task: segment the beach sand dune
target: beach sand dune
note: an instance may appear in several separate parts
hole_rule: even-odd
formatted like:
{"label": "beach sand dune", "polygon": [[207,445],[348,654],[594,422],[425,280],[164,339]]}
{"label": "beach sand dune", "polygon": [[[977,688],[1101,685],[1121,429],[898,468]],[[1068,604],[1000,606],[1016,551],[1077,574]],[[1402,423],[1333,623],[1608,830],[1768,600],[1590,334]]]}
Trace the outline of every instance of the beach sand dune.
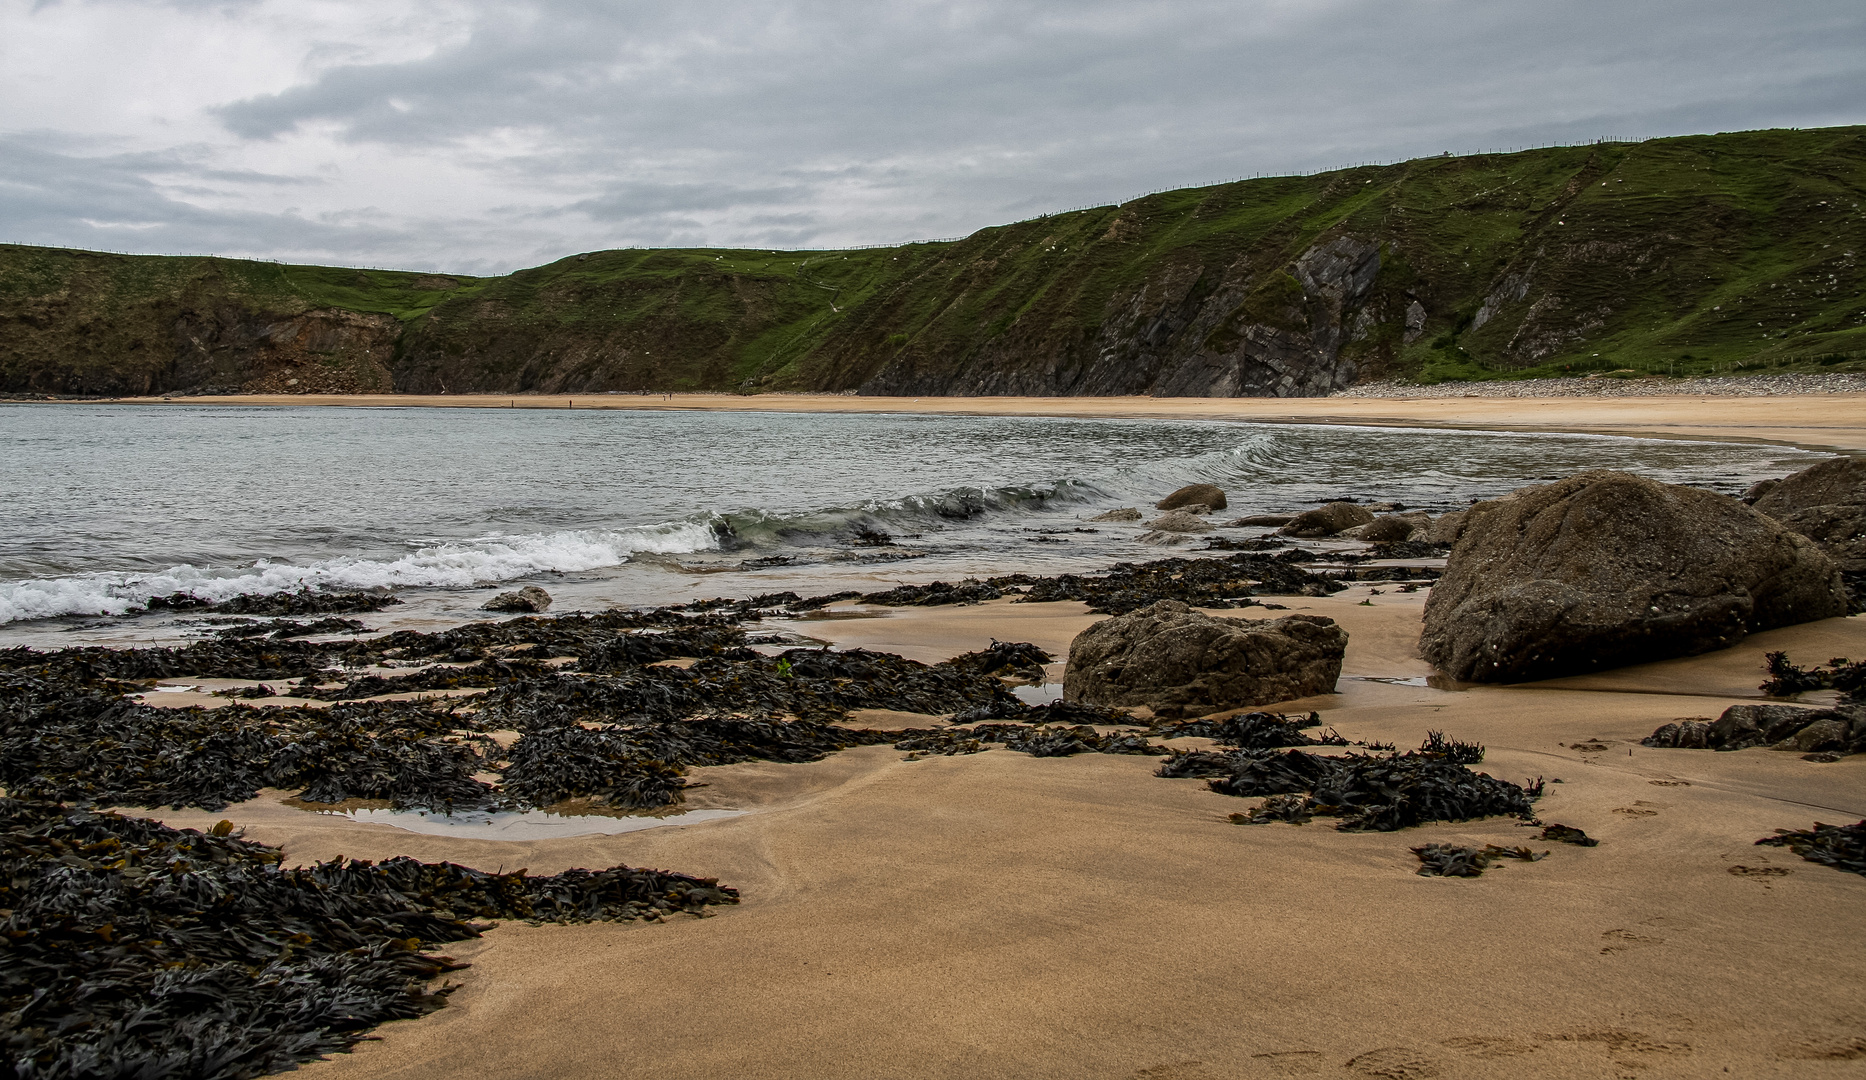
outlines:
{"label": "beach sand dune", "polygon": [[[222,814],[162,813],[167,822],[200,827],[225,815],[296,860],[404,855],[540,873],[624,863],[716,876],[743,891],[744,903],[710,918],[646,925],[506,926],[450,951],[471,964],[446,1010],[378,1028],[380,1039],[307,1069],[319,1078],[913,1077],[1202,1078],[1247,1077],[1658,1077],[1859,1075],[1866,1066],[1866,946],[1858,932],[1866,881],[1752,842],[1776,830],[1866,817],[1866,757],[1816,765],[1790,753],[1647,750],[1637,742],[1662,722],[1757,698],[1763,652],[1782,648],[1806,662],[1866,653],[1866,621],[1842,619],[1772,631],[1715,654],[1541,684],[1440,689],[1418,684],[1429,669],[1412,654],[1422,598],[1358,588],[1290,607],[1337,618],[1353,635],[1340,693],[1282,706],[1315,710],[1346,737],[1416,745],[1430,728],[1489,747],[1482,770],[1507,779],[1554,778],[1537,813],[1600,838],[1595,849],[1544,843],[1511,818],[1436,825],[1391,834],[1340,834],[1328,823],[1236,827],[1226,817],[1255,803],[1153,775],[1155,758],[1091,755],[1046,760],[1006,751],[913,761],[885,746],[855,749],[806,766],[758,763],[693,770],[692,805],[747,808],[744,817],[612,836],[515,843],[422,836],[284,808],[273,793]],[[999,603],[806,624],[821,637],[934,660],[999,640],[1031,640],[1057,653],[1092,618],[1079,606]],[[1410,847],[1430,842],[1529,844],[1552,855],[1462,880],[1418,877]]]}

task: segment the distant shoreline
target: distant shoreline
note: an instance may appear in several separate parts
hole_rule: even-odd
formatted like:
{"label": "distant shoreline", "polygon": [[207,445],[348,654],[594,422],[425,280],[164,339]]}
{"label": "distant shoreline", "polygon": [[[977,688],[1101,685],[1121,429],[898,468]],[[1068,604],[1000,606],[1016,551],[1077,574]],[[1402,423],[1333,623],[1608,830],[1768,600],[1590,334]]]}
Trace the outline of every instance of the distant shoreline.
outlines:
{"label": "distant shoreline", "polygon": [[888,397],[835,394],[777,394],[739,395],[722,393],[545,395],[472,394],[250,395],[57,400],[50,403],[387,408],[508,408],[649,411],[746,411],[804,413],[888,413],[1341,424],[1551,433],[1556,432],[1702,440],[1764,442],[1852,454],[1866,453],[1866,392],[1772,393],[1749,396],[1674,394],[1524,397],[1481,396],[1460,384],[1455,391],[1432,397],[1341,396],[1309,398],[1007,397]]}

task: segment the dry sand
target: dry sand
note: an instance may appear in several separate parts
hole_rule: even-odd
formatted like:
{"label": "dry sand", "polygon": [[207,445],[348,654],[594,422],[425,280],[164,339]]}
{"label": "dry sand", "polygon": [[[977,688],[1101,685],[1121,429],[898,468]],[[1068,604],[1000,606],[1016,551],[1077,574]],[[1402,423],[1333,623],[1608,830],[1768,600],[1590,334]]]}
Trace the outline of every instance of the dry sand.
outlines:
{"label": "dry sand", "polygon": [[[1488,430],[1553,431],[1780,442],[1821,449],[1866,451],[1866,395],[1851,394],[1744,397],[1531,398],[1507,399],[1453,396],[1415,399],[1361,398],[947,397],[905,398],[842,395],[732,394],[623,395],[598,394],[589,396],[499,395],[255,395],[175,398],[169,404],[314,405],[360,407],[413,407],[834,412],[1238,420],[1242,421],[1423,426]],[[124,399],[140,403],[163,403],[164,398]]]}
{"label": "dry sand", "polygon": [[[381,1039],[307,1069],[323,1080],[716,1076],[792,1078],[1026,1077],[1203,1080],[1234,1077],[1833,1077],[1866,1075],[1866,880],[1752,844],[1775,830],[1866,818],[1866,757],[1816,765],[1790,753],[1647,750],[1637,742],[1661,723],[1757,698],[1763,652],[1784,648],[1801,663],[1866,654],[1866,618],[1839,619],[1760,634],[1720,653],[1533,685],[1435,689],[1415,649],[1422,596],[1363,587],[1290,607],[1336,617],[1352,634],[1340,693],[1280,707],[1312,709],[1347,737],[1415,745],[1430,728],[1490,747],[1483,769],[1506,779],[1553,778],[1538,813],[1601,838],[1595,849],[1536,843],[1552,855],[1469,880],[1420,878],[1408,847],[1434,841],[1527,844],[1535,833],[1506,818],[1370,835],[1337,834],[1327,823],[1235,827],[1225,816],[1254,803],[1213,794],[1200,781],[1153,778],[1154,759],[1093,755],[1044,760],[1004,751],[910,762],[888,747],[860,748],[808,765],[749,764],[694,770],[691,806],[750,809],[743,817],[609,836],[510,843],[425,836],[288,809],[275,792],[223,814],[163,813],[164,821],[197,827],[227,816],[295,860],[404,855],[544,873],[625,863],[716,876],[743,891],[744,903],[710,918],[653,925],[505,926],[450,951],[471,962],[448,1009],[377,1029]],[[983,413],[1391,424],[1761,440],[1866,451],[1866,400],[1856,396],[1694,399],[959,399],[682,395],[676,398],[237,398],[228,403],[642,408]],[[881,617],[800,620],[793,628],[823,640],[936,660],[998,640],[1031,640],[1060,655],[1091,617],[1080,604],[894,610]],[[905,713],[864,717],[889,727],[921,722]]]}
{"label": "dry sand", "polygon": [[[1866,880],[1752,844],[1775,829],[1866,817],[1866,757],[1816,765],[1790,753],[1648,750],[1636,742],[1662,722],[1756,698],[1763,652],[1779,648],[1808,661],[1866,653],[1866,619],[1839,619],[1757,635],[1722,653],[1544,684],[1451,690],[1376,681],[1425,675],[1413,649],[1422,597],[1359,588],[1291,607],[1338,618],[1352,635],[1341,693],[1284,705],[1316,710],[1347,737],[1416,744],[1429,728],[1485,743],[1493,776],[1554,778],[1538,812],[1602,839],[1593,850],[1555,844],[1545,861],[1500,867],[1475,880],[1419,878],[1409,847],[1433,841],[1526,844],[1535,833],[1506,818],[1371,835],[1338,834],[1326,823],[1238,827],[1225,816],[1254,803],[1210,793],[1200,781],[1155,779],[1155,759],[1093,755],[1044,760],[1006,751],[909,762],[887,746],[850,750],[813,765],[748,764],[695,770],[692,805],[748,808],[745,817],[613,836],[510,843],[422,836],[290,810],[273,793],[224,814],[297,860],[403,855],[541,872],[629,863],[715,876],[743,890],[744,904],[713,917],[655,925],[505,926],[450,951],[471,964],[446,1010],[377,1029],[381,1040],[307,1069],[321,1078],[920,1077],[1570,1077],[1857,1076],[1866,1073],[1866,945],[1859,933]],[[799,624],[820,638],[934,659],[1000,640],[1031,640],[1057,652],[1092,619],[1079,605],[998,603]],[[224,815],[174,812],[165,821],[201,827]]]}

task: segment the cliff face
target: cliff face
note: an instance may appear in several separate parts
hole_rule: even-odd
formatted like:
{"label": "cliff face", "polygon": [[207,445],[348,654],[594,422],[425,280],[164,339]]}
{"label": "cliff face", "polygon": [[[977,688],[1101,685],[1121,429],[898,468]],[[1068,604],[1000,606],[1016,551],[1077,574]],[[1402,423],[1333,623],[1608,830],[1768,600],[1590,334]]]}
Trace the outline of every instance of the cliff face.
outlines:
{"label": "cliff face", "polygon": [[425,392],[588,392],[665,389],[846,391],[920,395],[1314,395],[1387,374],[1466,378],[1506,372],[1634,368],[1683,374],[1765,361],[1857,365],[1865,356],[1866,128],[1741,133],[1414,162],[1162,193],[1127,203],[987,229],[956,242],[843,252],[601,251],[491,279],[0,248],[0,389],[136,394],[194,387],[282,390],[394,389]]}

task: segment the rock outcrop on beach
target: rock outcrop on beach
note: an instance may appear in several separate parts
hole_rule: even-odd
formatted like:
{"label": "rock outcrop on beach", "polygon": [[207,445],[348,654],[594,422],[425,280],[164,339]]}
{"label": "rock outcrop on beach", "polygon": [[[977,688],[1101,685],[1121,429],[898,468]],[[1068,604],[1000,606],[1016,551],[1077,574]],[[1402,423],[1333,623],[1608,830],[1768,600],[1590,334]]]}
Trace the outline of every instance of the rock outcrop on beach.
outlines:
{"label": "rock outcrop on beach", "polygon": [[1315,538],[1335,535],[1351,528],[1368,524],[1374,521],[1375,515],[1369,510],[1354,503],[1337,501],[1295,515],[1278,531],[1284,535],[1302,538]]}
{"label": "rock outcrop on beach", "polygon": [[1817,708],[1789,705],[1766,704],[1730,706],[1716,719],[1684,718],[1665,724],[1641,742],[1647,747],[1728,750],[1764,747],[1782,751],[1809,753],[1845,754],[1866,752],[1866,707]]}
{"label": "rock outcrop on beach", "polygon": [[1547,678],[1709,651],[1731,645],[1750,632],[1845,614],[1847,606],[1838,568],[1814,543],[1727,496],[1601,469],[1472,506],[1443,576],[1425,605],[1422,656],[1459,679],[1494,682]]}
{"label": "rock outcrop on beach", "polygon": [[1162,717],[1196,716],[1333,692],[1349,636],[1329,618],[1299,615],[1264,621],[1210,617],[1170,599],[1093,625],[1075,638],[1070,650],[1064,680],[1064,699],[1122,707],[1146,706]]}
{"label": "rock outcrop on beach", "polygon": [[1777,481],[1767,483],[1752,504],[1756,510],[1774,518],[1786,527],[1817,542],[1845,572],[1866,572],[1866,459],[1839,456]]}
{"label": "rock outcrop on beach", "polygon": [[1178,489],[1156,503],[1156,510],[1171,511],[1198,505],[1206,507],[1208,512],[1226,509],[1228,505],[1225,492],[1214,484],[1193,484]]}
{"label": "rock outcrop on beach", "polygon": [[518,590],[501,593],[482,605],[482,610],[498,612],[525,613],[539,613],[548,610],[553,602],[551,597],[547,591],[537,586],[528,585]]}

